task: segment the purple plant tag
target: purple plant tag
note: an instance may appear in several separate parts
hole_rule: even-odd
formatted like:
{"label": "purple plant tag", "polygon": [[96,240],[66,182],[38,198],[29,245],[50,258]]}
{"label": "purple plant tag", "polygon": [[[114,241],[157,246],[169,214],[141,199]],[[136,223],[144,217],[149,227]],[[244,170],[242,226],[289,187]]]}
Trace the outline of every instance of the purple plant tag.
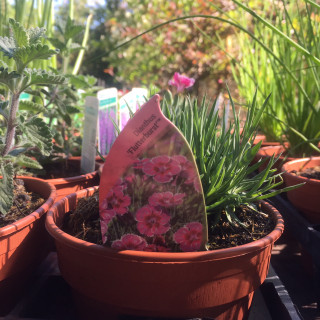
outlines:
{"label": "purple plant tag", "polygon": [[156,95],[143,106],[128,123],[116,140],[105,162],[100,183],[100,216],[102,236],[104,244],[119,250],[161,251],[166,252],[193,251],[204,250],[207,239],[207,227],[204,198],[200,179],[194,158],[187,142],[179,130],[162,114],[159,104],[159,96]]}
{"label": "purple plant tag", "polygon": [[114,125],[112,120],[117,123],[117,88],[108,88],[110,89],[105,89],[98,92],[97,96],[99,100],[99,133],[98,137],[99,145],[98,143],[99,148],[99,152],[104,155],[108,154],[109,151],[116,138],[116,133]]}

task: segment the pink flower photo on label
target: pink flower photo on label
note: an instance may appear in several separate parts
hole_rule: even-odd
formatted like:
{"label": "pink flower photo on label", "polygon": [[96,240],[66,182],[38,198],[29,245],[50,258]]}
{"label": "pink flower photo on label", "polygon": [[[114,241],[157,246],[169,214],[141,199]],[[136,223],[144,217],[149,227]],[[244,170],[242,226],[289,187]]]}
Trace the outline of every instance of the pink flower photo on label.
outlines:
{"label": "pink flower photo on label", "polygon": [[172,181],[174,175],[180,174],[181,168],[178,162],[168,156],[158,156],[153,158],[144,165],[142,169],[144,173],[150,176],[154,176],[153,177],[154,180],[160,183],[166,183]]}
{"label": "pink flower photo on label", "polygon": [[107,195],[105,200],[103,202],[104,207],[101,209],[107,209],[112,210],[117,214],[121,215],[125,214],[128,210],[128,207],[131,203],[131,198],[128,196],[124,195],[122,191],[121,192],[119,188],[115,188],[117,189],[110,190]]}
{"label": "pink flower photo on label", "polygon": [[147,245],[146,240],[139,236],[134,234],[126,234],[122,236],[120,240],[116,240],[112,243],[111,247],[118,250],[132,250],[143,251],[146,247]]}
{"label": "pink flower photo on label", "polygon": [[183,203],[183,198],[185,197],[185,193],[181,193],[173,194],[174,193],[167,191],[169,192],[155,193],[151,196],[150,196],[148,200],[150,205],[155,207],[158,206],[166,207],[167,208],[175,206],[180,205]]}
{"label": "pink flower photo on label", "polygon": [[151,237],[151,236],[165,234],[170,228],[169,222],[170,220],[170,216],[164,213],[160,210],[157,210],[153,207],[146,205],[138,210],[136,214],[137,228],[141,234]]}
{"label": "pink flower photo on label", "polygon": [[177,92],[179,93],[186,89],[187,88],[189,88],[193,86],[195,82],[195,79],[191,78],[189,78],[186,76],[184,76],[177,72],[175,72],[172,80],[169,81],[168,84],[177,88]]}
{"label": "pink flower photo on label", "polygon": [[197,222],[192,222],[185,225],[185,226],[181,228],[174,234],[173,238],[176,243],[179,244],[182,251],[189,252],[197,251],[200,249],[203,235],[203,227],[201,223]]}

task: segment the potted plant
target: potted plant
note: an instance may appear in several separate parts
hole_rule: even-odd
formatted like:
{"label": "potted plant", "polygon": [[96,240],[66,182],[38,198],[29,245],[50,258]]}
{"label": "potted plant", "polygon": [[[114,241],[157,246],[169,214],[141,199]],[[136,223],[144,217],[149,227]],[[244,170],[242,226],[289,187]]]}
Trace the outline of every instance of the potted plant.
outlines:
{"label": "potted plant", "polygon": [[320,205],[319,201],[320,187],[320,177],[319,173],[320,163],[320,157],[312,157],[310,158],[301,158],[286,162],[282,167],[284,181],[287,186],[290,186],[299,183],[305,183],[299,190],[292,190],[287,193],[288,199],[295,207],[301,211],[308,221],[315,224],[320,224]]}
{"label": "potted plant", "polygon": [[[257,158],[264,158],[266,153],[269,157],[271,153],[278,154],[286,152],[284,160],[291,164],[279,163],[278,170],[286,171],[283,176],[286,184],[291,185],[298,182],[306,182],[303,187],[288,193],[288,198],[298,209],[302,211],[311,222],[318,222],[319,207],[317,199],[317,180],[312,178],[304,178],[300,174],[303,169],[312,166],[317,166],[317,159],[320,153],[320,136],[319,125],[320,119],[319,98],[319,80],[316,69],[320,64],[318,49],[319,39],[314,36],[317,25],[316,19],[319,15],[319,5],[313,2],[292,3],[284,4],[284,8],[278,7],[276,3],[273,11],[276,15],[278,23],[273,26],[269,21],[271,15],[263,16],[257,14],[237,0],[232,0],[238,5],[258,20],[256,27],[273,36],[263,38],[273,40],[269,43],[264,43],[266,47],[260,47],[271,61],[272,69],[270,81],[270,85],[274,86],[275,102],[282,109],[280,120],[278,114],[273,115],[274,120],[280,122],[287,144],[276,148],[262,148]],[[283,25],[281,17],[285,15],[287,17]],[[292,21],[298,21],[297,26]],[[279,41],[273,41],[275,36]]]}
{"label": "potted plant", "polygon": [[[75,38],[79,38],[85,28],[77,24],[68,16],[65,21],[57,25],[57,33],[55,38],[52,34],[48,39],[54,47],[59,48],[59,58],[62,62],[62,71],[68,83],[61,84],[52,84],[47,86],[40,91],[29,90],[31,101],[23,101],[21,104],[21,109],[26,109],[35,114],[41,112],[53,135],[53,148],[50,156],[44,156],[36,152],[33,155],[43,167],[43,170],[33,171],[34,175],[46,180],[55,186],[57,190],[57,200],[70,193],[92,186],[99,184],[98,172],[95,171],[84,174],[80,172],[81,152],[81,145],[82,141],[81,137],[82,123],[84,115],[83,108],[85,96],[94,95],[98,88],[94,86],[96,82],[96,78],[77,74],[81,62],[84,48],[88,40],[88,35],[90,23],[92,17],[88,19],[87,24],[83,38],[82,46],[74,41]],[[80,52],[76,64],[73,71],[69,71],[71,54],[78,50]],[[53,70],[57,75],[59,71]]]}
{"label": "potted plant", "polygon": [[[272,245],[280,236],[283,230],[283,222],[277,210],[265,202],[258,202],[286,190],[279,190],[268,193],[275,186],[272,166],[274,159],[270,162],[265,170],[253,177],[248,176],[261,165],[261,161],[251,167],[250,164],[260,145],[253,146],[255,131],[264,108],[257,109],[255,98],[248,111],[246,123],[240,135],[240,122],[231,98],[234,120],[228,128],[224,125],[220,125],[220,119],[217,112],[204,99],[198,108],[197,99],[187,100],[173,99],[169,98],[162,101],[162,109],[165,115],[179,128],[190,144],[198,167],[205,196],[209,235],[214,236],[215,231],[227,224],[232,228],[240,228],[244,234],[249,233],[255,227],[244,222],[237,211],[242,204],[251,208],[254,216],[265,217],[273,225],[267,235],[258,240],[252,239],[248,243],[241,245],[235,240],[234,247],[196,252],[145,252],[139,243],[130,238],[122,239],[123,248],[132,249],[119,251],[102,245],[101,239],[94,244],[85,240],[87,235],[95,234],[94,230],[90,230],[88,222],[73,214],[71,218],[67,212],[86,207],[95,203],[87,212],[91,217],[91,226],[96,224],[100,235],[97,198],[93,194],[98,188],[92,188],[72,194],[58,201],[49,212],[46,222],[47,231],[55,238],[60,268],[63,276],[73,289],[83,317],[106,318],[110,319],[118,314],[128,314],[164,317],[213,317],[219,319],[241,319],[247,315],[254,291],[264,280],[267,275]],[[68,217],[73,221],[78,221],[85,228],[81,231],[75,229],[73,235],[67,233],[63,223]],[[82,234],[81,240],[75,237],[75,233]],[[196,242],[199,236],[195,231],[194,236]],[[87,200],[81,199],[93,195]],[[222,236],[221,242],[226,243]],[[207,248],[213,248],[212,243]]]}
{"label": "potted plant", "polygon": [[21,292],[30,274],[48,251],[50,242],[45,231],[44,224],[45,214],[54,201],[56,195],[54,187],[43,180],[21,175],[26,173],[26,168],[41,168],[40,164],[33,158],[29,156],[31,150],[37,150],[47,157],[50,153],[52,145],[52,135],[43,120],[38,116],[19,109],[19,100],[21,93],[32,87],[53,84],[61,84],[65,82],[64,77],[39,69],[30,69],[29,66],[54,55],[57,52],[41,42],[46,30],[40,28],[34,28],[26,29],[13,19],[9,19],[9,25],[12,35],[8,37],[0,37],[0,50],[5,61],[0,69],[0,82],[3,95],[0,104],[1,121],[0,160],[0,169],[2,177],[0,181],[0,255],[1,259],[0,274],[0,297],[2,301],[0,309],[1,315],[9,310],[16,298]]}
{"label": "potted plant", "polygon": [[[320,114],[318,106],[319,98],[319,80],[317,76],[316,69],[319,64],[318,51],[319,39],[314,37],[317,26],[316,20],[319,14],[318,5],[304,0],[300,3],[290,2],[284,4],[274,3],[270,6],[263,4],[258,4],[251,9],[238,1],[232,1],[250,14],[249,16],[240,11],[233,21],[240,30],[237,34],[237,42],[240,46],[238,59],[232,59],[234,77],[238,85],[241,97],[247,100],[257,87],[263,99],[271,92],[268,108],[262,118],[260,129],[266,134],[267,140],[280,142],[282,146],[276,146],[261,148],[257,155],[256,159],[270,158],[272,154],[281,155],[276,167],[280,173],[283,162],[299,158],[320,154],[319,144],[320,140],[318,124],[320,120]],[[248,18],[257,21],[251,31],[247,29]],[[298,21],[297,25],[293,21]]]}

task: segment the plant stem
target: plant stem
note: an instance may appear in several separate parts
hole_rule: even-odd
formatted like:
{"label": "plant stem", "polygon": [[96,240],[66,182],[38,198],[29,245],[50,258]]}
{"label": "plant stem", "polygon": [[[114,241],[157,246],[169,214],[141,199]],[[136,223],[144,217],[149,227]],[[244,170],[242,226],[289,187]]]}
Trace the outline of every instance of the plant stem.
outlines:
{"label": "plant stem", "polygon": [[2,155],[3,157],[7,155],[9,152],[13,143],[14,137],[15,137],[16,121],[16,116],[19,106],[19,101],[20,93],[14,93],[12,96],[11,103],[10,112],[8,120],[7,127],[6,137],[4,151],[3,149]]}

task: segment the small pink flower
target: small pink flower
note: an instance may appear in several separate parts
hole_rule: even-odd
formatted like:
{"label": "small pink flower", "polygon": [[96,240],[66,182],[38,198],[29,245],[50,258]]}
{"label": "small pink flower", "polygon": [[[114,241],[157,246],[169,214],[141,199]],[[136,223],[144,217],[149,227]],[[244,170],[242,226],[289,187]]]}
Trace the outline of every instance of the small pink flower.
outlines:
{"label": "small pink flower", "polygon": [[179,174],[181,170],[181,168],[178,162],[168,156],[159,156],[152,158],[149,162],[145,163],[145,164],[142,169],[144,173],[150,176],[153,176],[154,180],[160,183],[165,183],[170,182],[173,178],[173,176]]}
{"label": "small pink flower", "polygon": [[201,223],[197,222],[192,222],[187,224],[176,232],[173,237],[174,241],[179,244],[182,251],[189,252],[196,251],[200,249],[203,235],[202,232],[203,227]]}
{"label": "small pink flower", "polygon": [[158,235],[166,233],[170,228],[169,222],[170,220],[170,216],[148,205],[146,205],[138,210],[136,214],[136,220],[138,221],[137,226],[140,233],[150,237],[154,235]]}
{"label": "small pink flower", "polygon": [[122,191],[121,190],[120,186],[116,186],[116,188],[109,191],[107,195],[100,208],[100,212],[103,210],[111,210],[115,212],[117,214],[124,215],[128,210],[127,206],[128,207],[131,203],[131,198],[128,196],[124,195]]}
{"label": "small pink flower", "polygon": [[157,206],[170,207],[174,206],[181,205],[185,196],[185,193],[180,193],[174,194],[171,192],[165,192],[161,193],[155,193],[151,196],[150,196],[148,200],[150,205],[155,207]]}
{"label": "small pink flower", "polygon": [[169,81],[168,84],[176,87],[178,93],[183,91],[185,89],[193,86],[195,82],[195,79],[191,78],[189,78],[180,74],[177,72],[175,72],[172,80]]}
{"label": "small pink flower", "polygon": [[126,234],[122,236],[120,240],[116,240],[112,243],[111,247],[118,250],[133,250],[142,251],[146,248],[147,244],[145,240],[141,237],[137,235],[133,234]]}
{"label": "small pink flower", "polygon": [[192,164],[185,156],[184,156],[179,155],[171,157],[179,163],[181,167],[181,171],[180,176],[186,179],[185,183],[188,184],[189,184],[193,183],[194,179],[194,178],[196,175],[194,168]]}

